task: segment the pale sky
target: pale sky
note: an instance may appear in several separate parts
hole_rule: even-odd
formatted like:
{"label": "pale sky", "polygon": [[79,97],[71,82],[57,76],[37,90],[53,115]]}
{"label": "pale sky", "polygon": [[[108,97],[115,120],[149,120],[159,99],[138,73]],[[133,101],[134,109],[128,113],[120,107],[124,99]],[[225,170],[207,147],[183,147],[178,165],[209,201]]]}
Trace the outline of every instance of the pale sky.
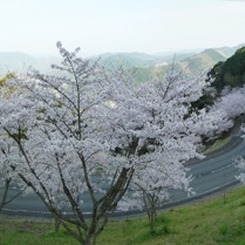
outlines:
{"label": "pale sky", "polygon": [[245,0],[0,0],[0,52],[9,51],[19,51],[39,55],[57,55],[55,43],[60,40],[70,51],[80,46],[83,54],[91,55],[107,52],[141,52],[152,53],[169,51],[174,52],[182,50],[228,46],[234,46],[245,42]]}

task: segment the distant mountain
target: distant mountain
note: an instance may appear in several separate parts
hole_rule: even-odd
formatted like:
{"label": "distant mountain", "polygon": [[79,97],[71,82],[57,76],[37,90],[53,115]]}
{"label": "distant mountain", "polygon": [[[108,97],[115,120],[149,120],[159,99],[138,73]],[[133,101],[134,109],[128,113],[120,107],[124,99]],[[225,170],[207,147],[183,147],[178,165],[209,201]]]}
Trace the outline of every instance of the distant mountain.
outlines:
{"label": "distant mountain", "polygon": [[235,54],[236,51],[244,46],[245,46],[245,43],[241,43],[243,44],[240,44],[234,47],[226,47],[216,48],[215,50],[219,52],[219,53],[227,58],[228,58]]}
{"label": "distant mountain", "polygon": [[195,74],[209,70],[217,63],[221,61],[225,61],[225,60],[233,55],[236,51],[237,50],[243,46],[244,46],[244,44],[240,44],[240,45],[233,47],[223,47],[219,48],[207,49],[197,54],[193,55],[190,57],[179,62],[180,67],[183,69],[188,73]]}
{"label": "distant mountain", "polygon": [[126,68],[138,66],[136,67],[152,66],[150,65],[154,64],[156,57],[147,54],[141,53],[109,53],[107,54],[103,54],[99,56],[100,63],[106,66],[107,67],[115,67],[122,66]]}
{"label": "distant mountain", "polygon": [[141,67],[141,68],[145,67],[149,67],[161,64],[165,65],[166,64],[171,62],[176,59],[179,60],[189,57],[193,53],[179,53],[178,55],[166,53],[153,55],[150,54],[133,52],[134,53],[110,53],[102,54],[98,56],[94,57],[91,58],[94,59],[99,59],[101,64],[105,65],[107,67],[114,67],[123,66],[124,68]]}
{"label": "distant mountain", "polygon": [[[181,69],[190,74],[196,74],[211,69],[213,65],[220,61],[224,61],[235,53],[236,50],[244,45],[242,44],[235,47],[226,47],[207,49],[201,52],[193,53],[193,50],[189,52],[188,51],[177,53],[167,53],[149,54],[136,52],[128,53],[107,53],[92,57],[89,59],[95,60],[99,60],[99,62],[107,68],[114,68],[121,66],[127,69],[136,69],[135,78],[137,82],[143,82],[159,75],[164,75],[169,68],[174,64],[177,69]],[[50,65],[54,63],[59,63],[60,59],[58,58],[39,58],[20,52],[0,52],[0,76],[4,75],[9,71],[13,71],[19,73],[25,73],[29,66],[31,66],[43,72],[50,73]]]}
{"label": "distant mountain", "polygon": [[[191,54],[181,55],[177,54],[170,59],[170,56],[166,57],[163,57],[159,63],[155,63],[151,66],[147,66],[137,67],[135,75],[135,79],[137,83],[143,82],[156,78],[160,75],[160,76],[164,76],[168,70],[170,70],[173,65],[176,70],[183,70],[187,74],[196,75],[201,73],[206,72],[212,68],[216,63],[220,61],[225,61],[229,57],[228,54],[221,53],[219,50],[213,49],[208,49],[196,54]],[[230,54],[234,52],[234,51],[229,50]]]}
{"label": "distant mountain", "polygon": [[[171,54],[172,53],[161,53],[153,55],[142,53],[113,53],[103,54],[99,56],[101,64],[105,65],[105,67],[116,68],[114,67],[122,66],[127,69],[136,68],[135,79],[138,82],[143,82],[155,77],[159,75],[164,75],[170,68],[174,63],[176,69],[180,69],[189,74],[195,75],[210,70],[216,63],[220,61],[224,61],[228,58],[234,54],[237,49],[243,46],[243,44],[233,47],[226,47],[207,49],[203,51],[196,53],[191,52]],[[93,57],[93,59],[98,59],[98,55],[97,57]]]}
{"label": "distant mountain", "polygon": [[0,74],[6,74],[6,72],[11,71],[15,71],[22,72],[26,70],[27,64],[34,64],[35,62],[35,58],[26,54],[18,52],[3,52],[1,53],[0,54]]}
{"label": "distant mountain", "polygon": [[187,58],[179,62],[179,64],[183,70],[185,70],[187,73],[196,74],[203,72],[206,70],[210,69],[213,65],[220,61],[224,61],[228,58],[227,57],[223,55],[218,51],[215,49],[207,49],[199,53]]}
{"label": "distant mountain", "polygon": [[[178,52],[176,55],[176,59],[174,59],[174,63],[175,69],[182,70],[186,73],[194,75],[209,71],[214,65],[221,61],[222,62],[226,60],[230,57],[235,53],[237,49],[241,48],[245,44],[241,44],[234,47],[223,47],[219,48],[207,49],[201,52],[194,54],[186,54],[186,57],[184,56],[177,57],[179,56]],[[172,67],[172,63],[173,59],[172,60],[165,58],[166,63],[158,63],[153,66],[143,67],[138,68],[135,78],[137,82],[143,82],[155,77],[159,75],[164,75],[166,71]]]}
{"label": "distant mountain", "polygon": [[50,66],[52,63],[56,63],[61,59],[57,58],[37,58],[24,53],[18,52],[0,52],[0,76],[3,76],[8,72],[25,73],[30,66],[31,66],[41,71],[46,72],[50,70]]}

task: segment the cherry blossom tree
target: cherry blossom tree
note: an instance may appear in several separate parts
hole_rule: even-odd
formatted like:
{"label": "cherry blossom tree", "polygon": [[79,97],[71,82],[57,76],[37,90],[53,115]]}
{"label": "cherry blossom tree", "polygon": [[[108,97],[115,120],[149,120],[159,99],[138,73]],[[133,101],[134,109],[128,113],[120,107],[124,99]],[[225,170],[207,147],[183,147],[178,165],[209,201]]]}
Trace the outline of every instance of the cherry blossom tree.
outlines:
{"label": "cherry blossom tree", "polygon": [[[204,158],[200,153],[202,144],[202,137],[218,136],[222,131],[227,130],[233,125],[223,110],[216,110],[216,114],[210,112],[204,109],[200,111],[191,112],[192,102],[197,100],[203,94],[203,89],[207,85],[202,77],[190,78],[183,77],[178,73],[171,72],[164,80],[160,80],[145,84],[136,90],[132,96],[132,101],[128,101],[123,104],[123,108],[119,108],[116,112],[118,116],[118,121],[114,120],[110,127],[115,123],[115,128],[121,127],[124,130],[122,134],[126,137],[123,144],[119,149],[117,144],[117,151],[120,155],[129,153],[124,149],[130,149],[130,154],[136,161],[142,163],[137,165],[131,187],[133,189],[132,196],[126,197],[123,204],[126,205],[131,202],[126,199],[130,198],[133,205],[146,211],[149,219],[150,228],[153,229],[157,211],[168,198],[170,189],[181,189],[191,194],[190,184],[192,177],[187,175],[188,169],[183,164],[193,158]],[[125,128],[126,123],[121,121],[121,118],[125,118],[128,123],[128,128]],[[125,113],[124,108],[129,108],[132,113]],[[131,92],[127,92],[127,100]],[[134,91],[132,88],[127,91]],[[137,111],[141,111],[140,115]],[[113,99],[117,101],[120,99]]]}
{"label": "cherry blossom tree", "polygon": [[240,173],[237,177],[238,180],[242,182],[241,183],[245,184],[243,183],[245,183],[245,159],[241,157],[240,157],[236,159],[235,162],[237,168],[239,169]]}
{"label": "cherry blossom tree", "polygon": [[[233,119],[245,113],[245,89],[244,87],[238,88],[233,88],[233,89],[226,87],[223,91],[220,98],[216,101],[211,109],[215,114],[217,112],[216,111],[221,109],[222,110],[226,113],[228,117]],[[245,183],[245,161],[242,157],[238,157],[235,161],[235,166],[239,169],[240,173],[240,175],[236,177],[243,183]],[[241,130],[243,133],[245,132],[244,125],[241,126]]]}
{"label": "cherry blossom tree", "polygon": [[[0,213],[2,212],[3,208],[19,196],[27,189],[27,186],[23,186],[18,180],[18,175],[17,175],[14,167],[11,167],[11,158],[13,155],[12,149],[13,149],[6,139],[5,140],[5,135],[0,135],[0,152],[1,156],[0,161],[0,193],[1,191],[0,198]],[[15,91],[12,87],[7,86],[7,82],[12,79],[16,77],[14,73],[7,73],[6,76],[0,79],[0,99],[2,100],[8,98],[9,95]],[[14,185],[18,186],[18,190],[13,194],[10,195],[10,191],[11,189]]]}
{"label": "cherry blossom tree", "polygon": [[228,90],[227,93],[223,94],[214,104],[212,108],[213,111],[217,111],[215,110],[220,109],[224,110],[229,118],[234,118],[244,113],[245,111],[245,88],[243,87],[241,88],[235,88],[231,90]]}
{"label": "cherry blossom tree", "polygon": [[[238,176],[235,177],[242,183],[245,184],[245,161],[244,157],[241,156],[239,157],[236,159],[235,158],[234,164],[238,169],[240,173]],[[241,127],[241,130],[243,134],[241,137],[243,137],[244,139],[245,127],[243,124]]]}
{"label": "cherry blossom tree", "polygon": [[[58,69],[62,76],[46,76],[34,71],[23,79],[13,80],[8,85],[12,87],[18,87],[14,94],[10,94],[7,99],[1,101],[1,135],[12,147],[8,160],[11,169],[15,169],[18,176],[26,184],[32,188],[56,219],[82,244],[95,244],[96,237],[103,229],[110,215],[114,210],[127,189],[134,172],[134,164],[126,164],[124,160],[115,156],[113,151],[114,145],[113,139],[107,142],[104,137],[103,124],[109,124],[107,116],[101,112],[106,108],[111,108],[109,98],[111,93],[116,89],[117,85],[123,77],[118,73],[113,77],[109,76],[95,63],[80,59],[76,55],[78,50],[72,53],[67,52],[58,42],[58,47],[63,58],[62,65],[52,67]],[[87,195],[91,206],[91,219],[85,219],[85,215],[83,199]],[[67,216],[62,210],[69,204],[72,216]]]}
{"label": "cherry blossom tree", "polygon": [[175,189],[185,190],[188,194],[192,194],[192,190],[190,184],[192,177],[187,175],[188,169],[181,163],[179,161],[169,160],[165,158],[159,158],[153,169],[150,165],[142,171],[138,171],[134,177],[132,186],[133,190],[131,190],[132,196],[131,198],[134,202],[134,206],[142,210],[147,213],[149,223],[149,227],[152,232],[155,227],[155,223],[157,216],[157,212],[167,201],[170,197],[169,191]]}
{"label": "cherry blossom tree", "polygon": [[[62,224],[67,231],[83,245],[91,245],[96,243],[96,238],[103,230],[111,214],[119,207],[125,209],[138,205],[139,196],[128,194],[127,203],[122,199],[131,185],[146,194],[146,199],[151,193],[158,199],[167,188],[180,188],[188,191],[190,179],[186,174],[186,170],[182,163],[192,158],[202,156],[198,151],[201,145],[201,136],[207,134],[216,134],[225,128],[220,126],[223,122],[228,128],[230,124],[225,116],[219,117],[215,114],[208,114],[205,110],[191,112],[191,103],[200,97],[206,84],[203,78],[189,79],[182,78],[177,74],[169,74],[165,80],[152,82],[138,87],[134,86],[130,75],[120,70],[110,72],[106,71],[96,63],[77,57],[78,49],[71,53],[62,47],[61,43],[56,44],[64,61],[59,65],[52,65],[61,75],[53,76],[44,75],[34,70],[25,78],[12,80],[8,85],[18,89],[0,102],[1,117],[0,124],[0,134],[11,147],[11,154],[6,156],[10,167],[23,182],[32,188],[55,218]],[[91,205],[90,218],[86,220],[85,201]],[[63,211],[68,205],[73,215],[68,215]],[[150,205],[154,203],[158,206],[159,201],[155,199]]]}

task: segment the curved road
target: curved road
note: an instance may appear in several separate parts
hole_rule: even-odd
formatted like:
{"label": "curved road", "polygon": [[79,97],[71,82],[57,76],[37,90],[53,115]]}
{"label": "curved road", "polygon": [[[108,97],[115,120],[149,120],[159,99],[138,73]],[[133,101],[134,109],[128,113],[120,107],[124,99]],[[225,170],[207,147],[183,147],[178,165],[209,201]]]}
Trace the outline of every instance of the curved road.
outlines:
{"label": "curved road", "polygon": [[[190,183],[195,193],[196,194],[188,198],[185,193],[181,191],[172,191],[170,201],[162,208],[173,206],[191,201],[227,188],[238,183],[236,177],[239,173],[233,164],[235,158],[239,156],[245,156],[245,147],[244,140],[236,132],[228,144],[221,149],[207,156],[204,160],[193,161],[189,163],[190,173],[195,179]],[[24,196],[20,196],[12,202],[4,209],[4,213],[10,215],[40,216],[41,217],[50,217],[45,206],[41,202],[35,194],[30,193]],[[13,195],[17,192],[13,188],[10,194]],[[89,205],[87,205],[87,210],[89,213]],[[120,213],[117,215],[125,215],[125,213]],[[2,190],[0,188],[0,195],[2,194]]]}

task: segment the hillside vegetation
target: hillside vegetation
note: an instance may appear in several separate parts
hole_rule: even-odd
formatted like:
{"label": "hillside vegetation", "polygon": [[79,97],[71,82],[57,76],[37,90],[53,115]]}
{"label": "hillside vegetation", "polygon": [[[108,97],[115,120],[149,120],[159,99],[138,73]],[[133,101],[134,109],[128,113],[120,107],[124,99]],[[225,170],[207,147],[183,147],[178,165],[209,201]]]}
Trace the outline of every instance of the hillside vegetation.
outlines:
{"label": "hillside vegetation", "polygon": [[[105,231],[98,240],[98,245],[161,245],[165,244],[172,245],[195,245],[199,244],[212,245],[244,245],[245,237],[245,191],[244,187],[239,187],[227,193],[221,193],[219,196],[205,200],[187,207],[174,208],[163,212],[159,215],[156,228],[153,232],[149,231],[148,223],[146,217],[111,221]],[[54,232],[54,228],[52,223],[47,221],[35,222],[28,220],[16,220],[0,217],[0,245],[50,245],[67,244],[65,245],[77,244],[75,240],[68,235],[65,231],[61,230],[57,233]]]}
{"label": "hillside vegetation", "polygon": [[227,86],[234,88],[235,87],[240,87],[244,86],[245,82],[245,46],[236,51],[234,55],[229,58],[224,62],[219,62],[212,68],[208,74],[209,78],[214,80],[212,84],[216,89],[220,92]]}

